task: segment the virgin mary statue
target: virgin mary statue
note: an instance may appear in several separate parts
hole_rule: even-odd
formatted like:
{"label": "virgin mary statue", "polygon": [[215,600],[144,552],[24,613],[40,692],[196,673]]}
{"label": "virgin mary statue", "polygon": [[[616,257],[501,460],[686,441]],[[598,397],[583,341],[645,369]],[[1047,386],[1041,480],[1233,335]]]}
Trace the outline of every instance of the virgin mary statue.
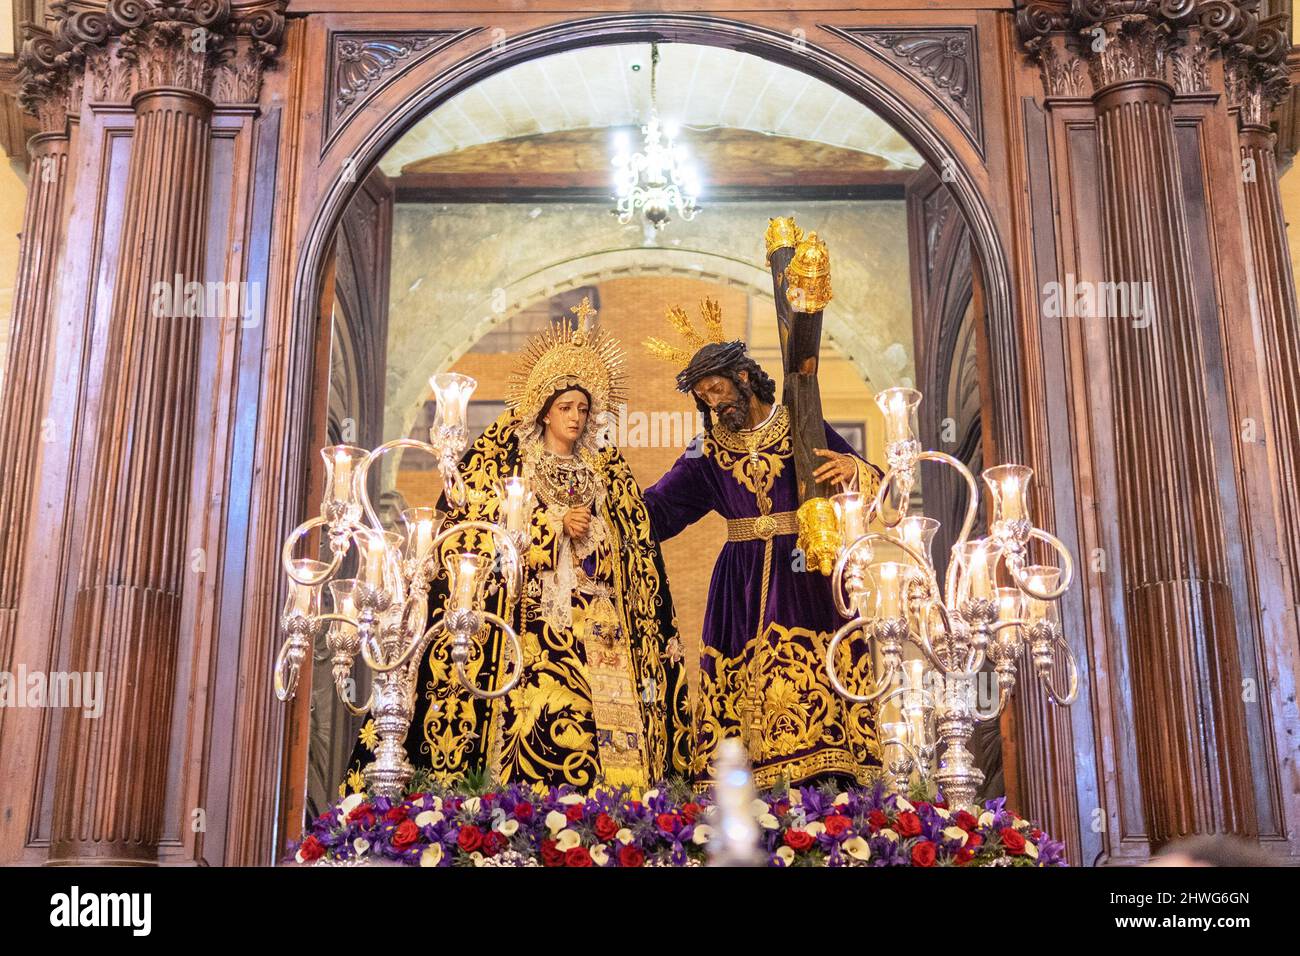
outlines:
{"label": "virgin mary statue", "polygon": [[[524,664],[518,684],[505,696],[490,701],[471,695],[456,679],[449,635],[435,639],[420,667],[415,715],[405,746],[412,763],[445,784],[471,773],[485,773],[494,781],[589,787],[599,784],[640,786],[690,768],[690,727],[685,666],[660,550],[654,538],[642,492],[622,454],[599,441],[625,393],[621,349],[603,330],[588,330],[589,303],[574,308],[579,324],[558,323],[530,341],[513,376],[507,410],[474,443],[460,463],[467,488],[466,507],[457,510],[439,501],[449,520],[499,520],[501,481],[520,475],[535,497],[524,563],[525,583],[513,601],[501,589],[487,607],[511,622],[524,646]],[[476,687],[489,692],[505,684],[511,669],[508,641],[498,628],[483,632],[466,670]],[[376,732],[369,720],[363,727],[344,789],[362,789],[361,769],[371,760]],[[438,611],[447,592],[445,581],[431,591],[430,612]]]}

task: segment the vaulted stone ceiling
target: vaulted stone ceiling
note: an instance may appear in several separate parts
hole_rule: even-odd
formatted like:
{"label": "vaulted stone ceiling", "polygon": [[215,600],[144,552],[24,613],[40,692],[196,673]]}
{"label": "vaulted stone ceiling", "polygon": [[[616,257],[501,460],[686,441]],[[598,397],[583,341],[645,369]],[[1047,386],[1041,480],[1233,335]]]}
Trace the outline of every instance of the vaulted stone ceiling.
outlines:
{"label": "vaulted stone ceiling", "polygon": [[[650,103],[650,48],[648,44],[590,47],[529,61],[492,76],[449,101],[416,124],[387,154],[380,164],[386,175],[396,176],[413,163],[483,144],[562,131],[637,126],[648,115]],[[857,101],[812,77],[758,57],[727,49],[687,44],[662,44],[658,71],[657,100],[660,115],[682,125],[682,140],[690,140],[693,134],[725,127],[822,144],[871,155],[882,169],[916,169],[923,160],[891,126]]]}

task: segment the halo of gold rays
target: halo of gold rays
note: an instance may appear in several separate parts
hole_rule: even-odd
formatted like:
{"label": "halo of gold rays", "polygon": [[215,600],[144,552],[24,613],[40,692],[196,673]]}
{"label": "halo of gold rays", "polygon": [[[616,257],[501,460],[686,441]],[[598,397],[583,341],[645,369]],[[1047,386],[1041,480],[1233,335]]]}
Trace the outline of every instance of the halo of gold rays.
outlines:
{"label": "halo of gold rays", "polygon": [[687,366],[697,351],[709,344],[718,344],[726,341],[723,330],[721,308],[715,299],[707,298],[700,303],[700,310],[703,323],[703,331],[697,329],[681,306],[673,306],[667,310],[666,321],[684,340],[686,347],[679,347],[657,337],[650,337],[644,340],[643,345],[653,356],[672,363],[679,369]]}
{"label": "halo of gold rays", "polygon": [[591,306],[589,297],[584,297],[579,305],[569,310],[577,316],[576,328],[565,319],[555,323],[528,341],[510,378],[506,403],[520,421],[533,422],[550,396],[558,389],[575,385],[583,387],[591,396],[591,416],[617,409],[627,400],[625,354],[616,340],[602,329],[589,329],[588,320],[597,313]]}

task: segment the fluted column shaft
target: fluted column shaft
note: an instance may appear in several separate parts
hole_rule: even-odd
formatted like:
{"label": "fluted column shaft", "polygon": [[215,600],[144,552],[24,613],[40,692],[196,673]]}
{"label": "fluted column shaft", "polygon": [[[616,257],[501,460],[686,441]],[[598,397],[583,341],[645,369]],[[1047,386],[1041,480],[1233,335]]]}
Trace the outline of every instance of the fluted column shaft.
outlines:
{"label": "fluted column shaft", "polygon": [[201,318],[154,314],[154,283],[202,280],[212,102],[205,96],[182,88],[144,90],[133,99],[136,116],[94,462],[70,639],[73,670],[104,673],[105,707],[98,721],[70,713],[64,724],[58,765],[50,859],[54,862],[146,862],[155,859],[163,821],[166,761],[185,568],[186,513],[191,481],[195,394]]}
{"label": "fluted column shaft", "polygon": [[18,608],[24,550],[27,543],[28,511],[33,490],[49,365],[52,291],[60,259],[60,238],[70,137],[63,131],[36,134],[29,143],[30,171],[17,280],[12,313],[10,344],[0,402],[0,668],[10,670]]}
{"label": "fluted column shaft", "polygon": [[1112,317],[1109,334],[1121,498],[1118,507],[1128,638],[1132,655],[1135,732],[1149,837],[1156,845],[1182,834],[1221,831],[1250,834],[1256,832],[1232,595],[1228,582],[1227,551],[1216,487],[1215,449],[1211,440],[1204,349],[1194,301],[1192,267],[1171,112],[1172,89],[1158,78],[1137,77],[1102,86],[1095,95],[1107,281],[1148,283],[1156,315],[1148,327]]}

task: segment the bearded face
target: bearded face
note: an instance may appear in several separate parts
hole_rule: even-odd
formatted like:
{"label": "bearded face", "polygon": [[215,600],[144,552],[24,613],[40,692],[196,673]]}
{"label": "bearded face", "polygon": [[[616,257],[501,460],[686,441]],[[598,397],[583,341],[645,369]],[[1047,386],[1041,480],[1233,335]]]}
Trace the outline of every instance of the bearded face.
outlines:
{"label": "bearded face", "polygon": [[753,391],[745,377],[737,381],[727,376],[709,375],[700,380],[693,389],[696,398],[706,404],[717,421],[730,430],[740,430],[747,426]]}

